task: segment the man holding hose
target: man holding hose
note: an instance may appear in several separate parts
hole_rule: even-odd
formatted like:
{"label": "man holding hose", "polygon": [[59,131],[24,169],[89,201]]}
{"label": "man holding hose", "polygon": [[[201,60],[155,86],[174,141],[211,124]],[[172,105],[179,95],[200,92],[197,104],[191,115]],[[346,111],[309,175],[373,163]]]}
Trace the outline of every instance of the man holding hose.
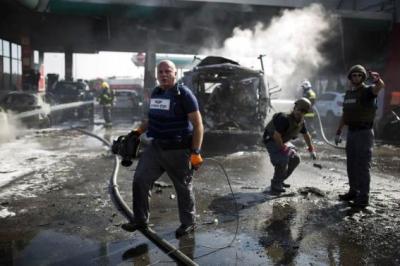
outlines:
{"label": "man holding hose", "polygon": [[175,64],[168,60],[160,62],[157,67],[157,78],[159,85],[152,91],[148,115],[148,119],[143,121],[139,127],[130,133],[138,137],[147,130],[147,136],[153,138],[152,142],[141,155],[134,175],[133,186],[133,203],[134,221],[121,225],[124,230],[132,232],[138,229],[143,229],[148,226],[149,218],[149,199],[154,182],[166,171],[174,185],[177,195],[179,214],[181,225],[176,231],[177,238],[195,230],[195,202],[192,179],[194,170],[198,169],[203,161],[200,154],[204,130],[201,115],[199,111],[198,101],[190,89],[183,85],[177,83]]}

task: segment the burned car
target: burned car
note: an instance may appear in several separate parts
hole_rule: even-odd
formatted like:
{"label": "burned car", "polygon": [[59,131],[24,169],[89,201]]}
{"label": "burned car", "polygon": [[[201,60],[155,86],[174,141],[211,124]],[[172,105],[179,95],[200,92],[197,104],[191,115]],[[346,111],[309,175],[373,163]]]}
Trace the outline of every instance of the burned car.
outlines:
{"label": "burned car", "polygon": [[30,128],[35,127],[43,128],[51,126],[50,104],[46,101],[44,95],[39,93],[34,92],[30,92],[12,91],[7,94],[0,102],[0,106],[7,112],[12,114],[12,117],[19,120],[25,125]]}
{"label": "burned car", "polygon": [[198,99],[205,127],[207,131],[237,131],[260,132],[264,130],[269,103],[269,99],[262,72],[241,66],[236,62],[226,58],[210,56],[205,58],[195,67],[191,70],[184,73],[184,77],[180,81],[192,89]]}
{"label": "burned car", "polygon": [[378,122],[375,129],[376,137],[386,142],[396,144],[400,144],[400,106],[394,106],[393,108],[383,115],[383,116]]}

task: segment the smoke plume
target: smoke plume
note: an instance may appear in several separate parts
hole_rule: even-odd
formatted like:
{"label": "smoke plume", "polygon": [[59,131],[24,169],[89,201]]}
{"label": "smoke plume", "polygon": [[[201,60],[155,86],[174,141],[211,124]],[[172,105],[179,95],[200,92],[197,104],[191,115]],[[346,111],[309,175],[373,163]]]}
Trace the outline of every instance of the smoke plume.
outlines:
{"label": "smoke plume", "polygon": [[261,69],[261,65],[257,57],[263,53],[264,67],[265,73],[270,84],[275,83],[282,88],[282,97],[296,97],[298,87],[302,80],[307,79],[312,79],[316,70],[328,63],[323,57],[319,49],[323,43],[327,41],[333,36],[332,29],[335,23],[333,18],[329,16],[321,5],[317,4],[313,4],[302,9],[287,10],[283,11],[279,17],[273,18],[268,26],[258,23],[253,29],[245,29],[235,28],[233,31],[233,36],[225,40],[223,47],[203,50],[201,54],[224,56],[239,61],[239,63],[245,66]]}

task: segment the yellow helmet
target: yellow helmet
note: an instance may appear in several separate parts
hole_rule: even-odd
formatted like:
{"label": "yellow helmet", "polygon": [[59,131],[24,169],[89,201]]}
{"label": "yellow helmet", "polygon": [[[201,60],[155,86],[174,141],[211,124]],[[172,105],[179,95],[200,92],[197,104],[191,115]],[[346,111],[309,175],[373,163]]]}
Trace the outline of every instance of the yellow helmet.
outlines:
{"label": "yellow helmet", "polygon": [[104,88],[109,89],[109,84],[107,82],[103,81],[101,85],[101,88],[106,89]]}

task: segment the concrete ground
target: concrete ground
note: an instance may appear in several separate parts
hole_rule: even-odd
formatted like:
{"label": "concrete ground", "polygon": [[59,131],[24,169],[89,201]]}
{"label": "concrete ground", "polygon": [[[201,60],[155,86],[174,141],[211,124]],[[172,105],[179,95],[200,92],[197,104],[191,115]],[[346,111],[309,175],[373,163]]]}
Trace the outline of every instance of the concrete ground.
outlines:
{"label": "concrete ground", "polygon": [[[321,169],[314,166],[301,142],[297,143],[303,161],[288,182],[292,185],[288,192],[278,196],[269,194],[268,189],[273,170],[266,152],[262,146],[252,146],[240,145],[238,150],[232,151],[233,144],[226,143],[226,151],[219,145],[217,151],[212,139],[206,139],[204,150],[205,163],[196,174],[194,182],[199,227],[194,234],[176,240],[174,232],[179,225],[175,193],[168,178],[163,176],[153,190],[151,202],[151,222],[156,232],[200,265],[366,265],[400,265],[400,252],[398,248],[400,240],[400,189],[398,173],[400,169],[399,147],[384,145],[375,148],[372,172],[371,205],[364,211],[355,211],[345,204],[337,200],[337,194],[347,190],[344,152],[326,145],[320,141],[316,143]],[[0,188],[0,265],[176,265],[170,258],[138,232],[130,233],[120,230],[120,225],[126,221],[114,206],[108,193],[108,184],[113,168],[113,158],[108,149],[95,139],[75,131],[55,129],[46,131],[30,131],[11,142],[1,144],[1,173],[10,178],[11,182],[3,182]],[[131,206],[131,184],[135,162],[130,168],[121,168],[118,179],[119,189],[124,200]],[[132,124],[121,122],[106,130],[100,124],[88,129],[92,132],[110,140],[127,132]],[[227,173],[234,193],[233,197],[223,170],[217,162],[221,163]]]}

